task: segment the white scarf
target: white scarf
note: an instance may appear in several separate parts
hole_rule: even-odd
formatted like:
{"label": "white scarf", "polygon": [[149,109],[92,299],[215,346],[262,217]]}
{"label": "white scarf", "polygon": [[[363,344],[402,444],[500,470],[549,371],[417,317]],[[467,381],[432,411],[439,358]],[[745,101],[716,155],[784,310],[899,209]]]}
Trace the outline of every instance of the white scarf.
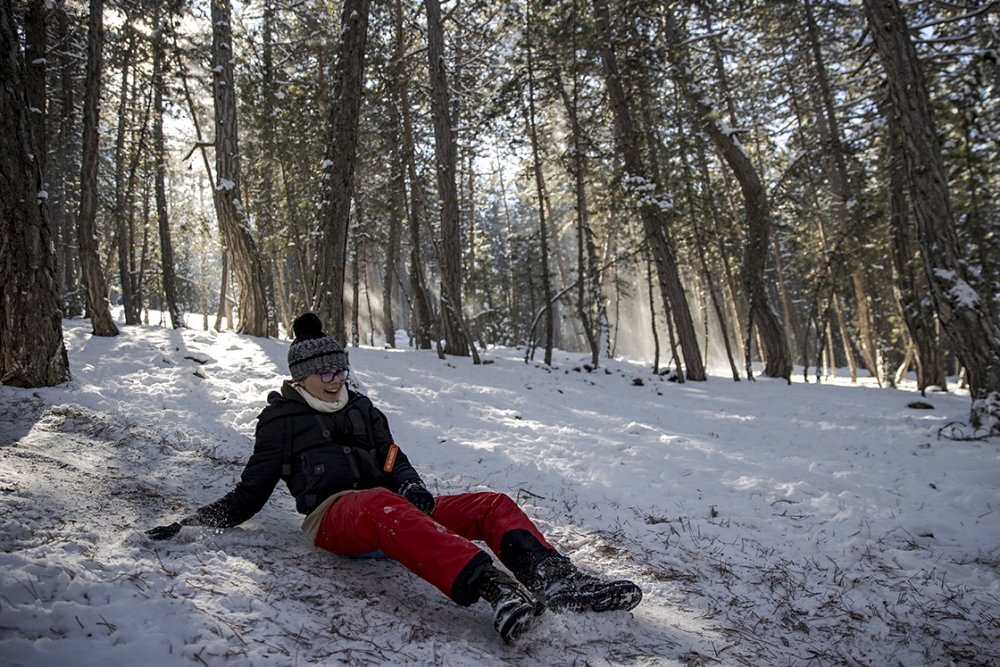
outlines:
{"label": "white scarf", "polygon": [[312,395],[298,384],[292,384],[301,396],[302,396],[309,406],[318,411],[328,413],[336,412],[342,409],[347,403],[349,398],[346,383],[342,385],[334,402],[330,402],[324,401]]}

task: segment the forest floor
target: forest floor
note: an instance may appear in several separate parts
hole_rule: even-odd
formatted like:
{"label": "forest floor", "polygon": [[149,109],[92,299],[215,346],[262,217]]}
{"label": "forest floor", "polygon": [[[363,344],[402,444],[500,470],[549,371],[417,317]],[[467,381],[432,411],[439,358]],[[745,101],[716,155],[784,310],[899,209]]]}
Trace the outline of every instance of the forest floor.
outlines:
{"label": "forest floor", "polygon": [[[395,438],[436,494],[489,488],[508,493],[534,518],[547,538],[586,571],[634,579],[644,590],[644,600],[632,613],[542,615],[539,627],[515,645],[505,646],[493,630],[487,604],[461,608],[390,560],[345,560],[314,548],[302,536],[292,500],[280,486],[262,512],[235,530],[185,529],[170,543],[151,542],[142,531],[175,520],[232,489],[250,452],[256,415],[284,373],[287,342],[148,326],[125,327],[116,339],[94,338],[85,320],[64,323],[74,380],[58,388],[27,390],[0,387],[0,656],[4,665],[488,665],[754,665],[1000,665],[1000,516],[1000,440],[939,440],[940,429],[967,416],[970,398],[961,391],[920,396],[910,384],[894,390],[837,378],[823,384],[767,380],[734,383],[720,374],[703,383],[671,384],[639,364],[618,358],[589,373],[584,355],[557,353],[553,367],[523,361],[523,350],[500,348],[485,352],[486,366],[425,351],[350,348],[351,363],[361,387],[389,417]],[[918,399],[934,409],[909,408]]]}

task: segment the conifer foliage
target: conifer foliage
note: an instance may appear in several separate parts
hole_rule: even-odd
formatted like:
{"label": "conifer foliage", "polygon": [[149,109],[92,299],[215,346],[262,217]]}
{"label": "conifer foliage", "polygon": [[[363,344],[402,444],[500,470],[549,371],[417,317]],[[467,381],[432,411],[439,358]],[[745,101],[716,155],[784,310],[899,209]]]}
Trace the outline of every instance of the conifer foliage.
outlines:
{"label": "conifer foliage", "polygon": [[[620,353],[671,367],[678,380],[703,381],[711,370],[788,379],[794,371],[819,381],[838,368],[892,387],[913,371],[921,390],[968,383],[978,406],[972,421],[990,430],[1000,382],[996,332],[1000,322],[1000,158],[1000,63],[996,6],[976,0],[901,3],[897,0],[663,3],[641,0],[311,2],[187,3],[177,0],[120,0],[115,4],[72,1],[11,6],[12,54],[23,63],[19,93],[8,99],[37,139],[36,164],[46,198],[40,215],[26,196],[10,204],[53,250],[51,273],[58,307],[64,317],[90,316],[96,333],[113,334],[108,306],[120,306],[125,327],[143,320],[188,327],[229,326],[257,336],[284,335],[297,313],[316,308],[343,342],[438,349],[440,355],[473,356],[495,345],[521,345],[529,361],[540,346],[587,353],[593,369]],[[34,241],[16,235],[4,239],[5,262]],[[46,304],[53,296],[38,288],[29,297]],[[20,353],[5,335],[4,355]]]}

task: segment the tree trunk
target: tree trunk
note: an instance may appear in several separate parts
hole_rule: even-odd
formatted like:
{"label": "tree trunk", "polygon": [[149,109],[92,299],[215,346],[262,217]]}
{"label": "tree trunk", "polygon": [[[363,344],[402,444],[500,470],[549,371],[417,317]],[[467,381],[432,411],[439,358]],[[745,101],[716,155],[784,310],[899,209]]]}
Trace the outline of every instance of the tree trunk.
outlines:
{"label": "tree trunk", "polygon": [[333,101],[330,112],[329,135],[323,167],[323,205],[319,216],[316,266],[317,280],[313,298],[313,308],[324,321],[334,339],[345,341],[344,283],[347,255],[348,231],[355,170],[370,4],[370,0],[346,0],[342,9],[340,39],[337,54],[337,67],[333,84]]}
{"label": "tree trunk", "polygon": [[[560,77],[559,69],[555,68],[553,75],[570,124],[572,155],[569,170],[573,180],[575,207],[577,219],[577,270],[578,276],[577,311],[591,354],[591,365],[595,368],[599,367],[601,352],[601,341],[607,341],[606,331],[596,331],[591,316],[593,307],[598,308],[597,327],[606,327],[606,314],[603,318],[603,296],[597,268],[596,253],[592,230],[590,226],[586,184],[587,169],[585,140],[578,113],[579,105],[579,80],[577,59],[576,30],[572,35],[573,64],[572,69],[572,94],[566,91]],[[572,7],[573,16],[571,23],[575,23],[577,9],[575,0]]]}
{"label": "tree trunk", "polygon": [[[689,204],[689,213],[698,253],[701,272],[707,285],[710,299],[716,315],[733,376],[734,381],[740,381],[740,375],[733,356],[732,348],[727,330],[727,321],[721,305],[722,299],[709,266],[706,243],[697,220],[695,205],[695,194],[693,188],[694,176],[688,160],[689,148],[687,144],[683,139],[685,135],[685,128],[678,122],[678,137],[682,137],[682,142],[680,154],[687,200]],[[706,328],[706,350],[709,346],[707,326],[709,313],[705,312]],[[707,192],[709,186],[706,182],[702,186],[703,191]]]}
{"label": "tree trunk", "polygon": [[792,363],[783,327],[768,301],[764,276],[769,246],[770,226],[770,214],[766,191],[751,161],[734,134],[723,130],[719,123],[712,120],[714,110],[705,98],[689,79],[687,57],[683,51],[682,40],[675,27],[672,12],[668,12],[664,25],[667,41],[672,51],[678,86],[738,180],[745,200],[747,223],[747,233],[742,276],[752,311],[752,319],[756,325],[764,346],[766,376],[790,380]]}
{"label": "tree trunk", "polygon": [[456,180],[456,156],[453,130],[449,112],[450,104],[444,47],[444,33],[439,0],[424,0],[427,17],[428,51],[431,92],[431,110],[433,119],[435,140],[436,173],[440,206],[440,220],[441,252],[439,258],[442,286],[442,317],[447,353],[459,356],[469,356],[469,343],[463,335],[458,319],[461,315],[461,266],[460,227]]}
{"label": "tree trunk", "polygon": [[[214,183],[214,178],[203,137],[193,96],[190,89],[182,59],[177,59],[178,69],[195,132],[197,143],[208,180]],[[232,309],[228,297],[229,265],[229,258],[230,254],[223,241],[221,256],[221,272],[219,305],[214,326],[215,331],[221,331],[223,317],[227,320],[228,328],[232,331]],[[218,213],[219,208],[218,197],[213,187],[213,202]],[[176,34],[175,35],[174,51],[177,51]]]}
{"label": "tree trunk", "polygon": [[[672,241],[660,217],[661,211],[659,202],[647,200],[640,206],[640,216],[653,256],[666,312],[671,312],[677,329],[688,378],[694,381],[704,381],[706,377],[687,299],[678,272]],[[593,5],[604,73],[614,119],[616,140],[628,173],[634,182],[644,186],[648,183],[628,103],[620,78],[610,30],[609,13],[606,0],[593,0]]]}
{"label": "tree trunk", "polygon": [[[659,141],[655,134],[655,125],[652,114],[652,106],[648,92],[645,87],[640,87],[639,96],[639,104],[644,126],[644,134],[649,160],[650,174],[654,183],[659,184],[663,183],[665,179],[661,180]],[[686,380],[680,371],[680,362],[677,351],[677,342],[674,327],[671,323],[671,313],[669,307],[665,312],[669,340],[671,349],[673,366],[677,369],[677,381],[682,383]],[[703,309],[702,311],[705,315],[705,339],[706,353],[702,363],[707,366],[707,353],[709,344],[707,326],[708,322],[707,311]],[[655,323],[655,308],[650,311],[654,318],[653,331],[654,339],[657,338]],[[659,348],[658,340],[655,347]]]}
{"label": "tree trunk", "polygon": [[97,179],[99,160],[99,112],[103,49],[103,0],[90,0],[90,8],[87,49],[87,67],[83,113],[83,154],[81,168],[79,215],[77,221],[77,233],[79,244],[79,253],[86,293],[87,309],[92,322],[93,334],[99,336],[114,336],[118,334],[118,329],[110,313],[106,282],[100,260],[96,224],[98,201],[98,188]]}
{"label": "tree trunk", "polygon": [[[78,188],[75,180],[79,173],[79,160],[81,152],[76,136],[77,108],[74,83],[78,78],[80,62],[66,49],[60,49],[56,66],[59,82],[58,104],[59,108],[58,123],[53,140],[53,155],[47,166],[44,174],[50,185],[49,213],[57,247],[58,267],[58,281],[61,297],[61,304],[65,317],[75,317],[84,314],[83,300],[78,277],[78,255],[73,251],[77,246],[75,238],[76,227],[75,218]],[[65,42],[71,39],[72,27],[64,3],[60,1],[58,10],[54,12],[56,41]]]}
{"label": "tree trunk", "polygon": [[287,247],[278,235],[280,225],[277,214],[276,173],[279,168],[275,120],[277,114],[275,105],[277,86],[275,79],[274,56],[275,5],[268,0],[264,2],[261,30],[262,54],[261,156],[258,162],[260,170],[260,204],[257,215],[264,286],[268,307],[268,332],[271,337],[278,337],[279,318],[288,320],[286,301],[287,294],[283,292],[279,298],[275,289],[275,281],[280,275],[279,264]]}
{"label": "tree trunk", "polygon": [[[126,257],[131,285],[134,313],[139,314],[142,308],[142,284],[143,272],[136,265],[135,253],[136,237],[135,214],[136,207],[134,201],[139,167],[145,152],[145,141],[149,124],[150,110],[153,104],[153,95],[147,98],[146,106],[140,125],[140,130],[136,149],[132,152],[128,176],[126,180],[123,200],[126,204],[125,209],[127,213],[124,228],[128,238]],[[144,219],[148,221],[148,199],[143,197]],[[132,99],[138,99],[138,85],[134,81]],[[147,195],[149,190],[148,184],[144,189]],[[144,246],[142,252],[147,252]],[[144,240],[146,235],[144,228]]]}
{"label": "tree trunk", "polygon": [[928,386],[946,387],[945,370],[936,328],[934,308],[927,298],[927,284],[918,276],[917,267],[920,259],[911,247],[909,208],[906,191],[905,159],[902,150],[897,117],[890,108],[888,112],[889,154],[887,167],[889,172],[890,236],[895,274],[895,291],[907,329],[912,339],[916,357],[918,388],[923,393]]}
{"label": "tree trunk", "polygon": [[745,330],[742,324],[744,315],[748,312],[748,306],[743,298],[730,263],[730,259],[723,232],[721,214],[716,202],[713,184],[709,170],[704,145],[698,141],[697,150],[698,172],[704,185],[703,199],[712,219],[712,228],[709,233],[713,236],[714,244],[718,251],[723,270],[724,281],[723,286],[729,290],[729,299],[723,299],[729,303],[732,320],[733,344],[735,348],[733,355],[737,358],[741,356],[740,347],[741,343],[739,332]]}
{"label": "tree trunk", "polygon": [[410,249],[409,278],[414,295],[414,324],[415,344],[418,349],[432,349],[432,333],[435,328],[423,268],[421,241],[421,229],[423,210],[422,194],[419,192],[420,186],[416,176],[415,169],[411,168],[412,162],[408,161],[408,168],[411,193],[408,226]]}
{"label": "tree trunk", "polygon": [[46,92],[47,20],[46,0],[27,0],[24,4],[24,33],[25,37],[24,52],[25,65],[24,83],[30,128],[37,151],[35,158],[38,162],[42,178],[43,189],[48,189],[47,162],[47,96]]}
{"label": "tree trunk", "polygon": [[162,21],[152,43],[154,51],[153,78],[154,94],[154,113],[153,146],[155,165],[154,185],[160,243],[163,287],[167,309],[170,315],[172,328],[176,329],[184,326],[183,317],[177,301],[175,269],[165,183],[166,163],[167,157],[164,143],[163,126],[164,103],[163,98],[164,81],[163,74],[165,55],[162,42],[163,32],[168,25]]}
{"label": "tree trunk", "polygon": [[[656,308],[655,303],[653,274],[652,267],[652,259],[647,247],[646,258],[646,269],[647,287],[651,317],[651,331],[653,339],[654,347],[652,370],[654,374],[659,374],[659,365],[660,347],[659,336],[656,324]],[[674,355],[674,362],[677,362],[676,353],[676,348],[673,344],[672,330],[669,325],[668,320],[668,330],[671,334],[671,345]]]}
{"label": "tree trunk", "polygon": [[[358,347],[360,340],[359,323],[360,275],[359,266],[361,249],[360,244],[360,234],[355,234],[350,238],[353,242],[353,246],[350,259],[351,263],[351,282],[352,296],[350,314],[350,334],[349,338],[351,346]],[[356,206],[356,211],[360,209],[360,206]]]}
{"label": "tree trunk", "polygon": [[468,233],[469,261],[465,283],[467,294],[466,302],[470,304],[474,314],[468,324],[473,345],[477,341],[482,345],[486,345],[483,333],[484,299],[488,297],[489,283],[484,283],[481,276],[486,272],[477,272],[476,267],[477,234],[476,217],[476,203],[475,190],[477,174],[474,159],[474,150],[467,151],[465,177],[466,186],[464,196]]}
{"label": "tree trunk", "polygon": [[[540,205],[545,209],[541,216],[548,228],[546,234],[546,244],[549,249],[547,260],[555,259],[555,265],[559,278],[559,292],[565,292],[572,310],[572,293],[564,290],[571,283],[562,250],[558,229],[552,210],[551,199],[545,177],[544,170],[535,170],[536,189],[539,189]],[[537,131],[532,129],[529,115],[525,109],[525,124],[533,156],[539,153],[540,147]],[[570,325],[573,330],[574,341],[577,346],[582,346],[585,338],[580,330],[580,323],[574,318],[570,318]],[[560,306],[558,298],[552,305],[552,312],[546,317],[551,317],[554,321],[560,318],[558,310]],[[551,264],[544,269],[551,274]],[[552,278],[550,274],[550,286]]]}
{"label": "tree trunk", "polygon": [[[228,318],[229,309],[228,300],[228,287],[229,271],[228,260],[229,254],[224,248],[221,254],[221,268],[220,291],[219,304],[214,328],[218,333],[222,328],[222,322],[224,317]],[[232,329],[232,324],[229,320],[229,328]]]}
{"label": "tree trunk", "polygon": [[[410,188],[410,197],[408,227],[410,247],[409,279],[414,295],[414,332],[417,349],[430,349],[433,326],[430,299],[427,292],[422,265],[420,232],[424,210],[424,202],[419,179],[416,169],[415,150],[409,99],[408,75],[406,67],[402,0],[395,0],[395,29],[396,85],[402,125],[401,130],[402,151]],[[402,197],[405,201],[405,182],[398,185],[403,191]]]}
{"label": "tree trunk", "polygon": [[33,135],[31,114],[25,90],[24,66],[20,60],[18,39],[11,0],[0,0],[0,88],[0,383],[21,387],[54,386],[70,379],[68,359],[63,340],[61,313],[56,275],[57,267],[51,228],[44,197],[41,164],[37,156],[41,152]]}
{"label": "tree trunk", "polygon": [[[841,272],[845,263],[837,252],[838,246],[830,242],[826,229],[823,207],[819,200],[817,187],[807,169],[805,179],[807,195],[813,206],[817,229],[821,241],[820,252],[816,261],[822,264],[827,284],[825,296],[817,296],[817,301],[828,299],[837,319],[846,362],[848,366],[852,382],[857,382],[857,363],[850,343],[842,308],[837,290]],[[784,73],[791,91],[790,104],[795,113],[799,130],[797,134],[800,138],[800,150],[805,154],[810,150],[804,138],[804,132],[808,122],[797,101],[802,96],[795,89],[797,72],[792,71],[786,66]],[[828,341],[830,349],[834,348],[831,335]],[[831,353],[830,362],[835,368],[835,358]],[[830,316],[829,310],[825,310],[826,316]]]}
{"label": "tree trunk", "polygon": [[517,299],[514,260],[512,222],[507,197],[507,192],[503,177],[503,169],[498,150],[497,159],[497,172],[506,226],[505,245],[508,259],[507,270],[508,291],[507,296],[507,315],[513,335],[513,346],[520,345],[519,325],[515,313]]}
{"label": "tree trunk", "polygon": [[819,126],[826,148],[826,169],[830,190],[832,206],[842,234],[845,258],[852,264],[851,271],[856,303],[861,352],[867,368],[872,376],[880,380],[875,344],[874,326],[869,295],[870,291],[866,262],[858,254],[862,252],[860,245],[851,228],[848,204],[854,197],[850,184],[847,168],[846,153],[835,109],[835,101],[823,57],[817,28],[810,0],[806,0],[804,4],[807,31],[821,97],[821,108],[818,114]]}
{"label": "tree trunk", "polygon": [[[146,270],[149,256],[149,226],[150,228],[149,183],[144,185],[142,198],[143,206],[142,231],[142,242],[138,265],[136,273],[136,286],[138,303],[141,305],[143,301],[142,294],[143,282],[143,278],[146,274]],[[148,322],[148,307],[146,310],[147,324]],[[133,215],[134,218],[134,207],[132,207]]]}
{"label": "tree trunk", "polygon": [[889,95],[899,122],[900,135],[924,268],[938,317],[968,375],[972,402],[971,423],[995,432],[1000,428],[1000,340],[997,327],[969,283],[956,232],[944,166],[930,106],[928,93],[915,48],[909,36],[905,18],[897,0],[863,0],[874,41],[886,74]]}
{"label": "tree trunk", "polygon": [[548,228],[546,223],[545,192],[544,192],[541,160],[539,154],[535,119],[535,99],[533,58],[531,40],[531,14],[529,1],[526,28],[526,46],[528,89],[528,103],[525,111],[530,140],[537,193],[538,197],[541,264],[542,268],[543,294],[545,301],[545,349],[544,364],[551,365],[552,360],[553,336],[553,323],[552,292],[549,264]]}
{"label": "tree trunk", "polygon": [[781,248],[775,235],[771,235],[771,246],[775,264],[775,270],[778,280],[778,287],[784,318],[785,337],[788,344],[790,358],[794,363],[795,351],[795,342],[801,338],[798,322],[785,278],[784,265],[781,254]]}
{"label": "tree trunk", "polygon": [[126,189],[126,141],[128,126],[128,74],[132,64],[136,36],[126,16],[125,29],[128,35],[128,45],[123,54],[122,58],[118,121],[115,150],[115,220],[120,283],[123,311],[126,325],[135,325],[140,323],[140,306],[135,297],[135,281],[131,270],[134,263],[134,255],[133,238],[129,231]]}
{"label": "tree trunk", "polygon": [[[401,234],[403,219],[406,214],[405,180],[404,167],[398,139],[396,137],[391,148],[392,181],[394,185],[392,194],[393,198],[393,206],[389,213],[388,244],[386,248],[386,261],[383,274],[382,305],[382,321],[386,346],[393,348],[397,346],[395,335],[395,323],[393,317],[393,296],[396,292],[397,273],[400,257]],[[398,128],[400,124],[396,105],[391,105],[393,126]]]}
{"label": "tree trunk", "polygon": [[267,306],[258,252],[252,233],[249,217],[241,199],[239,140],[231,27],[231,6],[229,0],[212,0],[213,46],[213,89],[215,105],[215,143],[217,184],[214,189],[214,200],[219,226],[229,254],[239,290],[239,333],[260,337],[268,337]]}

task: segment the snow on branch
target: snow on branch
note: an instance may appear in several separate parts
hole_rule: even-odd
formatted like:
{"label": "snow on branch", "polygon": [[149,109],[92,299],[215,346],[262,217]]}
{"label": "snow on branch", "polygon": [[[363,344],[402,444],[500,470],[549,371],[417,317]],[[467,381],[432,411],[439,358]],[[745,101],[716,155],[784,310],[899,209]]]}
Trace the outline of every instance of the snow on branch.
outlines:
{"label": "snow on branch", "polygon": [[[911,33],[920,31],[934,26],[957,22],[974,17],[992,10],[997,4],[996,0],[975,10],[956,16],[931,20],[919,25],[908,26]],[[950,5],[956,9],[969,9],[969,8],[956,5]]]}
{"label": "snow on branch", "polygon": [[917,43],[924,44],[950,43],[964,41],[975,37],[975,31],[961,35],[934,38],[928,39],[920,39],[916,40]]}
{"label": "snow on branch", "polygon": [[954,305],[963,308],[977,308],[980,301],[978,293],[964,280],[959,277],[954,271],[939,268],[935,268],[934,275],[940,280],[952,285],[945,293]]}
{"label": "snow on branch", "polygon": [[657,185],[653,182],[643,176],[637,175],[627,175],[624,180],[625,187],[636,194],[638,198],[638,202],[640,207],[651,205],[658,207],[662,211],[670,211],[673,207],[673,199],[668,193],[657,193]]}

